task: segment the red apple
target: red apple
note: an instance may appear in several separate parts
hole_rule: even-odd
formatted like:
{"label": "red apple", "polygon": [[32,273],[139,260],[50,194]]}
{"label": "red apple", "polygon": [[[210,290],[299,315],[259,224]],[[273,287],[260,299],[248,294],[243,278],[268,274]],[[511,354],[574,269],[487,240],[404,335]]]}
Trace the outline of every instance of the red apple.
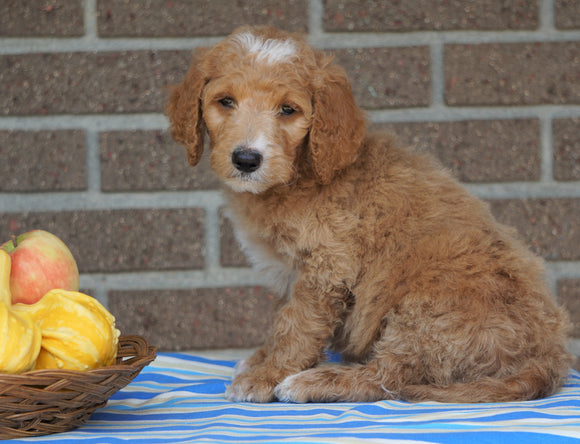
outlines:
{"label": "red apple", "polygon": [[13,304],[19,303],[32,304],[36,302],[52,289],[60,289],[78,291],[79,287],[79,276],[76,261],[67,246],[57,236],[42,230],[33,230],[18,236],[14,239],[6,242],[0,246],[11,256],[11,264],[10,287]]}

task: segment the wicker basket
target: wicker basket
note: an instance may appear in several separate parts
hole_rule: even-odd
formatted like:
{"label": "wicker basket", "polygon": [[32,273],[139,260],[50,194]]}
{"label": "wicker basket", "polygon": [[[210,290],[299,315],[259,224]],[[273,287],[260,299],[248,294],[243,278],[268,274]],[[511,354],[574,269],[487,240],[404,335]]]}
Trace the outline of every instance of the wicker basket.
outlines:
{"label": "wicker basket", "polygon": [[110,396],[131,382],[143,368],[155,359],[156,348],[148,345],[144,338],[137,336],[120,336],[118,354],[115,365],[87,371],[59,370],[38,370],[19,375],[0,375],[0,439],[46,435],[75,429],[85,423],[94,411],[105,406]]}

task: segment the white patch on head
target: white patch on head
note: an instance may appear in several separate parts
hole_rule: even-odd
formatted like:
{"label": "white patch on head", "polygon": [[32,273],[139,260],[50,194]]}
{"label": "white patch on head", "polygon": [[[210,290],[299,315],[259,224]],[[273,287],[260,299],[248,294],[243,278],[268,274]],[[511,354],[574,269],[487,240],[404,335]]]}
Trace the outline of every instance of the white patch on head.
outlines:
{"label": "white patch on head", "polygon": [[257,61],[265,61],[268,63],[275,63],[285,61],[289,61],[292,57],[296,55],[296,47],[294,43],[291,39],[284,40],[268,39],[264,41],[263,38],[256,36],[249,32],[236,35],[234,39],[246,52],[257,54]]}

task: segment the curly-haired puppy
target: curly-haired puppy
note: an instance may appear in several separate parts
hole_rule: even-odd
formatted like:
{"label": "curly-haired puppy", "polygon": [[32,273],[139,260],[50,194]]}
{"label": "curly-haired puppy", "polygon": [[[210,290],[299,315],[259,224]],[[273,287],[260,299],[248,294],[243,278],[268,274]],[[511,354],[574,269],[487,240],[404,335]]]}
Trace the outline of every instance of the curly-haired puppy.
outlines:
{"label": "curly-haired puppy", "polygon": [[[173,138],[187,147],[189,163],[196,166],[202,154],[204,134],[209,133],[212,168],[221,179],[236,233],[247,255],[284,298],[267,341],[252,357],[240,363],[225,396],[234,401],[373,401],[382,399],[433,400],[448,402],[488,402],[524,400],[546,396],[557,390],[565,378],[572,356],[566,351],[569,322],[550,294],[543,279],[543,262],[527,250],[511,229],[496,222],[485,204],[469,194],[431,157],[402,148],[387,134],[367,134],[364,113],[356,107],[346,73],[326,55],[309,47],[301,37],[270,28],[242,28],[213,48],[198,50],[184,82],[173,90],[167,107]],[[345,365],[321,365],[327,348],[341,353]]]}

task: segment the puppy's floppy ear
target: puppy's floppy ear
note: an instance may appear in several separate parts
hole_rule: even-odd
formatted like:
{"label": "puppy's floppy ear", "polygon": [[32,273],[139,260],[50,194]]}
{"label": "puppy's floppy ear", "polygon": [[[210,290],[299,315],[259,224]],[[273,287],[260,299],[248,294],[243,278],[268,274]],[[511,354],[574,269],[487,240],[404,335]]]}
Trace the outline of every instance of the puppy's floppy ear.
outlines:
{"label": "puppy's floppy ear", "polygon": [[339,66],[331,64],[331,58],[319,55],[319,70],[313,93],[313,115],[310,133],[310,150],[314,172],[318,182],[322,184],[328,184],[338,172],[355,161],[359,153],[362,142],[366,132],[366,120],[363,111],[356,105],[348,78],[344,70]]}
{"label": "puppy's floppy ear", "polygon": [[201,110],[201,93],[204,86],[208,82],[208,77],[203,71],[201,67],[206,54],[209,50],[205,47],[196,51],[190,68],[183,82],[172,90],[166,107],[166,111],[171,123],[170,132],[174,140],[186,147],[189,164],[194,167],[201,158],[203,150],[205,126],[203,120]]}

